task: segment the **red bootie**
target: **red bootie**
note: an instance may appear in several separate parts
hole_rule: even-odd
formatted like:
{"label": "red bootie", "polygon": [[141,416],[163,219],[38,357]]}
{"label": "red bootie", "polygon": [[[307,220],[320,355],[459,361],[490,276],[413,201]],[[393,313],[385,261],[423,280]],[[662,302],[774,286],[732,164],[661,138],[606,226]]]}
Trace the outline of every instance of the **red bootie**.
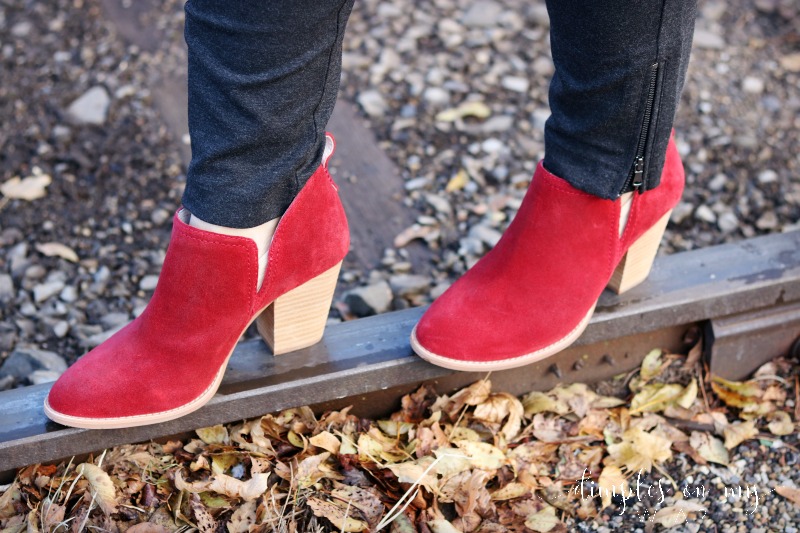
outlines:
{"label": "red bootie", "polygon": [[122,330],[78,360],[53,386],[45,403],[45,414],[53,420],[68,426],[91,428],[117,428],[151,424],[180,417],[204,405],[216,393],[230,356],[239,338],[254,319],[275,355],[315,344],[322,336],[341,263],[349,248],[349,234],[343,206],[327,169],[327,157],[333,148],[333,139],[329,135],[325,160],[280,219],[268,252],[267,268],[262,287],[257,291],[258,264],[257,247],[251,238],[216,234],[187,225],[189,213],[180,208],[174,216],[172,236],[154,295],[143,313]]}
{"label": "red bootie", "polygon": [[599,296],[607,285],[621,294],[647,277],[672,209],[680,199],[684,183],[684,171],[673,140],[669,144],[660,186],[643,194],[635,191],[624,232],[619,236],[621,202],[602,199],[577,190],[564,180],[548,172],[540,163],[519,211],[498,244],[430,306],[411,334],[411,346],[419,356],[437,365],[458,370],[481,371],[507,369],[539,361],[566,348],[578,338],[588,324]]}

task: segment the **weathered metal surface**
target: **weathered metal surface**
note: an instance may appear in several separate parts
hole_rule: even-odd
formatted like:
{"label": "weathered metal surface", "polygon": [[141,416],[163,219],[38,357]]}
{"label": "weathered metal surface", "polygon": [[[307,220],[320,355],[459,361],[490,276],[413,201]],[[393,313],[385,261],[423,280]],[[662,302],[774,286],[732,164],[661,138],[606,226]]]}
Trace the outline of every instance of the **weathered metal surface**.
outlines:
{"label": "weathered metal surface", "polygon": [[792,347],[800,338],[800,301],[714,319],[709,322],[707,338],[710,344],[710,369],[712,373],[731,380],[743,379],[761,365],[778,356],[789,354]]}
{"label": "weathered metal surface", "polygon": [[[412,354],[407,337],[424,309],[412,309],[330,326],[323,341],[314,347],[275,358],[270,355],[261,341],[248,341],[237,346],[219,393],[203,408],[183,418],[158,425],[107,431],[67,429],[47,421],[40,408],[49,386],[42,385],[0,393],[0,471],[40,461],[52,460],[116,445],[183,433],[202,426],[234,421],[298,405],[340,406],[359,401],[358,411],[375,417],[399,397],[395,393],[410,390],[424,382],[434,383],[442,393],[484,376],[480,374],[458,373],[431,365]],[[649,281],[621,296],[603,293],[596,313],[584,335],[570,349],[545,362],[491,375],[497,389],[516,393],[551,387],[560,381],[595,381],[635,367],[650,347],[679,348],[687,326],[697,322],[800,301],[800,232],[756,238],[740,243],[709,248],[658,258]]]}

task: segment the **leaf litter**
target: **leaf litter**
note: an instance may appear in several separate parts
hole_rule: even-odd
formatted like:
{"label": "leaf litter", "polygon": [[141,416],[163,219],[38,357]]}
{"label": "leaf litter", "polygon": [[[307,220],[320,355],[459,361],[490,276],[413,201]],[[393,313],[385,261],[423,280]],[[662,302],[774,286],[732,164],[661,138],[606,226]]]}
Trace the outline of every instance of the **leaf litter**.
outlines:
{"label": "leaf litter", "polygon": [[[747,442],[791,448],[796,440],[796,413],[787,411],[786,397],[795,397],[798,369],[783,359],[766,364],[748,381],[735,382],[708,375],[700,360],[653,350],[635,374],[623,375],[593,388],[579,382],[521,396],[493,391],[489,376],[451,395],[439,395],[424,385],[401,399],[401,409],[383,420],[363,420],[346,409],[316,415],[306,406],[239,423],[198,429],[195,439],[121,446],[80,464],[33,465],[19,470],[13,483],[0,487],[0,532],[101,530],[137,533],[158,533],[193,530],[239,532],[469,532],[566,532],[579,521],[604,520],[630,505],[641,476],[659,475],[676,486],[675,459],[685,457],[684,465],[729,465],[737,447]],[[673,528],[707,513],[708,502],[676,489],[672,496],[647,509],[645,531]],[[793,486],[778,486],[775,493],[800,508],[800,490]],[[604,384],[618,393],[604,396]]]}

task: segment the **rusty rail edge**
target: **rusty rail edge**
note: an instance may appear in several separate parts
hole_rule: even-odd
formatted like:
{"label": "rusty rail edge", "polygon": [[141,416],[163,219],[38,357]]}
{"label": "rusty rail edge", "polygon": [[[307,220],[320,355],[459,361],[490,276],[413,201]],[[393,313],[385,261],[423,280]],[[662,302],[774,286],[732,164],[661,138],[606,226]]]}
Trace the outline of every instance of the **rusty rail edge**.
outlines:
{"label": "rusty rail edge", "polygon": [[[322,342],[312,348],[273,358],[261,341],[245,341],[236,348],[218,394],[200,410],[177,420],[150,426],[116,430],[89,430],[66,428],[48,421],[42,413],[42,403],[49,389],[48,384],[0,392],[0,474],[25,465],[79,455],[117,445],[145,441],[188,432],[196,428],[253,417],[304,404],[333,409],[354,403],[361,416],[373,416],[395,406],[400,394],[426,381],[443,393],[483,377],[476,373],[458,373],[432,365],[412,355],[407,336],[424,309],[416,308],[329,326]],[[729,315],[790,304],[800,301],[800,232],[765,236],[658,258],[648,281],[619,297],[606,291],[586,332],[573,346],[547,361],[512,370],[492,373],[495,389],[516,393],[552,387],[559,382],[600,380],[637,367],[649,347],[680,348],[685,333],[692,326]]]}

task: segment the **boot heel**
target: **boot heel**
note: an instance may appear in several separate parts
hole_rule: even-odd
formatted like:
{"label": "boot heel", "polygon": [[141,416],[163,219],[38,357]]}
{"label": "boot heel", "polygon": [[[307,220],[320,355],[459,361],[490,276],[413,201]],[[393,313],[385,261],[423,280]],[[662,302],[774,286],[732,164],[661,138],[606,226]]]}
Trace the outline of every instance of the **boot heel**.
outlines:
{"label": "boot heel", "polygon": [[275,356],[313,345],[322,338],[342,261],[332,268],[281,296],[262,312],[256,320],[257,330],[272,350]]}
{"label": "boot heel", "polygon": [[649,274],[664,232],[671,214],[671,209],[660,220],[633,243],[620,261],[607,286],[619,295],[644,281]]}

